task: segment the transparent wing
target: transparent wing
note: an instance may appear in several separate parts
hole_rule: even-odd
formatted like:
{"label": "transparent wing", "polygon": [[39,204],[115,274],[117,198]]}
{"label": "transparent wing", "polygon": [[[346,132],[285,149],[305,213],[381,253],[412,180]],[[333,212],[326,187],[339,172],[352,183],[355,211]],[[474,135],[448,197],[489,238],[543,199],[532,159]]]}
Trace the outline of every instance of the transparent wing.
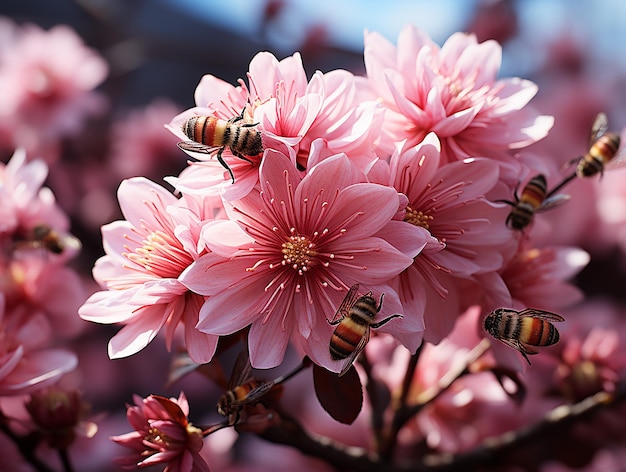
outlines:
{"label": "transparent wing", "polygon": [[520,317],[531,317],[545,320],[551,322],[563,322],[564,318],[560,315],[550,312],[531,308],[527,308],[518,313]]}
{"label": "transparent wing", "polygon": [[527,356],[537,354],[537,351],[535,351],[530,348],[525,344],[517,340],[499,338],[495,338],[504,344],[517,351],[521,353],[528,363],[531,364]]}
{"label": "transparent wing", "polygon": [[566,194],[557,194],[549,197],[545,199],[541,205],[535,212],[541,212],[557,207],[570,200],[570,195]]}
{"label": "transparent wing", "polygon": [[228,384],[227,389],[230,390],[240,385],[243,385],[251,379],[251,372],[252,368],[249,359],[249,355],[247,349],[239,353],[235,362]]}
{"label": "transparent wing", "polygon": [[274,386],[274,382],[270,381],[267,381],[260,384],[251,390],[243,399],[237,401],[231,402],[232,409],[236,409],[247,404],[254,403],[270,391]]}
{"label": "transparent wing", "polygon": [[596,142],[601,136],[605,134],[608,129],[608,119],[605,113],[601,112],[596,115],[591,128],[590,137],[590,145]]}
{"label": "transparent wing", "polygon": [[349,290],[337,310],[337,311],[332,319],[332,321],[343,318],[349,315],[349,311],[355,303],[358,298],[358,292],[359,284],[354,284]]}
{"label": "transparent wing", "polygon": [[208,154],[213,154],[217,152],[220,148],[218,147],[208,146],[204,144],[193,141],[182,141],[177,143],[177,145],[180,149],[184,151],[197,153]]}

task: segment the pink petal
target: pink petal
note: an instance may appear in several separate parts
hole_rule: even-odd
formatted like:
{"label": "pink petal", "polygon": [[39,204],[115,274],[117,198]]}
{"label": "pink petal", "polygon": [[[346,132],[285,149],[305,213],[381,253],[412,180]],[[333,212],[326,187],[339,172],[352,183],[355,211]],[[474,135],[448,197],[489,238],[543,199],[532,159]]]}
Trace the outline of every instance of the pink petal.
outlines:
{"label": "pink petal", "polygon": [[164,210],[167,205],[176,203],[177,198],[162,187],[151,181],[143,177],[135,177],[122,181],[118,190],[118,199],[124,218],[137,228],[141,228],[143,220],[151,227],[159,228],[162,227],[162,222],[155,217],[155,210],[164,213]]}
{"label": "pink petal", "polygon": [[163,305],[151,307],[144,307],[136,314],[137,316],[113,336],[109,342],[108,349],[108,354],[111,359],[126,357],[135,354],[147,346],[154,338],[165,323],[168,313]]}

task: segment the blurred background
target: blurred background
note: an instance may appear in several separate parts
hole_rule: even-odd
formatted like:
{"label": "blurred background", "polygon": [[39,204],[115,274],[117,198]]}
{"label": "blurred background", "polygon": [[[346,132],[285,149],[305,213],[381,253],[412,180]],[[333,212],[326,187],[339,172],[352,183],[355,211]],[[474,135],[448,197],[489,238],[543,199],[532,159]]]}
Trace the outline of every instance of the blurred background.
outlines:
{"label": "blurred background", "polygon": [[[412,22],[441,45],[454,31],[474,32],[480,41],[494,39],[503,45],[502,77],[518,76],[537,82],[540,91],[531,104],[557,120],[553,131],[538,149],[563,163],[582,153],[588,143],[590,125],[596,113],[606,111],[613,129],[623,129],[626,123],[626,2],[615,0],[574,1],[570,0],[349,0],[1,0],[0,9],[0,37],[0,50],[10,28],[34,23],[45,30],[66,24],[108,63],[108,72],[97,88],[98,103],[71,132],[61,133],[44,148],[32,148],[51,166],[47,184],[72,220],[72,231],[83,243],[83,253],[73,264],[84,277],[87,291],[96,289],[89,277],[95,260],[103,254],[99,226],[120,218],[115,193],[121,179],[142,174],[160,183],[165,175],[176,175],[186,166],[184,154],[175,146],[177,139],[162,126],[178,113],[194,105],[194,91],[201,77],[208,73],[234,84],[246,75],[249,62],[258,51],[271,51],[279,60],[299,50],[309,77],[316,70],[346,69],[357,74],[363,74],[363,30],[377,31],[394,43],[403,26]],[[85,375],[84,390],[98,412],[118,411],[116,427],[103,425],[104,435],[126,432],[122,408],[132,393],[177,394],[180,388],[162,389],[168,357],[162,343],[155,343],[132,358],[110,362],[106,356],[106,342],[117,329],[111,326],[91,326],[75,344],[76,351],[92,353],[81,357],[81,371],[99,375]],[[579,278],[586,292],[624,300],[623,238],[603,247],[586,235],[588,220],[573,221],[570,238],[556,243],[577,243],[592,253],[593,263]],[[0,128],[0,161],[7,162],[18,142]],[[184,388],[192,400],[203,396],[207,387],[190,384]],[[98,454],[105,456],[111,452],[103,448]],[[117,382],[118,388],[110,389],[111,382]]]}

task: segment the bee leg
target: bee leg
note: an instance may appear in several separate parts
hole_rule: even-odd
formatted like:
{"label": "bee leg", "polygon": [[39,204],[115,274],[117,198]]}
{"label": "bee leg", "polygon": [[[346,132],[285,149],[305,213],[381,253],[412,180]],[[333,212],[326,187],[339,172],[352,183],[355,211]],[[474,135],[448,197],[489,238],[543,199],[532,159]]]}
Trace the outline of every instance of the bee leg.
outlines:
{"label": "bee leg", "polygon": [[228,171],[232,181],[233,184],[235,180],[234,175],[231,169],[228,165],[224,160],[222,156],[222,151],[223,153],[224,148],[221,148],[218,152],[216,156],[219,163]]}
{"label": "bee leg", "polygon": [[502,199],[498,199],[500,200],[494,200],[494,203],[503,203],[507,204],[511,206],[516,206],[517,204],[511,201]]}
{"label": "bee leg", "polygon": [[376,310],[377,313],[381,310],[383,301],[384,293],[381,293],[380,300],[379,298],[379,303]]}
{"label": "bee leg", "polygon": [[554,194],[559,190],[562,188],[577,176],[577,172],[573,172],[570,176],[567,177],[547,194],[546,193],[546,198],[548,198]]}
{"label": "bee leg", "polygon": [[371,324],[370,327],[374,329],[378,328],[383,325],[395,318],[402,318],[402,315],[398,314],[395,314],[391,316],[383,320],[382,320],[377,323]]}
{"label": "bee leg", "polygon": [[343,317],[341,317],[336,320],[332,321],[328,320],[326,321],[332,326],[339,324],[342,321]]}

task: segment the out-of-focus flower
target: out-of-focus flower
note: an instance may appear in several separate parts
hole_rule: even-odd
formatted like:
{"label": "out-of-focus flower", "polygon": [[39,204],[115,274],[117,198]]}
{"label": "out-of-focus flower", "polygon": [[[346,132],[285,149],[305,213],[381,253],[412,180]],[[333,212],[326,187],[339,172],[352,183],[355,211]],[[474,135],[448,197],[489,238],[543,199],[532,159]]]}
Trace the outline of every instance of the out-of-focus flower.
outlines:
{"label": "out-of-focus flower", "polygon": [[64,349],[53,349],[42,347],[41,340],[42,319],[38,317],[30,317],[26,319],[5,311],[5,296],[0,292],[0,396],[7,395],[17,395],[31,392],[54,382],[64,374],[74,369],[77,364],[77,358],[75,354]]}
{"label": "out-of-focus flower", "polygon": [[107,76],[108,66],[99,54],[85,45],[80,37],[69,27],[61,25],[45,31],[37,26],[28,24],[18,28],[12,28],[12,33],[0,46],[0,88],[3,92],[0,97],[0,136],[4,137],[6,148],[24,147],[31,153],[55,160],[60,138],[77,133],[80,129],[86,117],[102,110],[106,105],[105,101],[93,91]]}
{"label": "out-of-focus flower", "polygon": [[623,347],[620,351],[620,344],[619,332],[615,329],[610,329],[594,327],[583,340],[576,336],[569,336],[562,341],[564,345],[561,356],[561,362],[556,371],[557,381],[565,398],[574,403],[582,400],[588,396],[601,391],[614,392],[619,381],[619,374],[626,366],[626,357]]}
{"label": "out-of-focus flower", "polygon": [[[364,59],[372,95],[380,98],[387,109],[383,128],[389,143],[405,141],[408,148],[420,143],[429,132],[435,132],[441,141],[443,163],[479,156],[507,159],[509,150],[525,147],[546,136],[553,122],[552,117],[540,116],[526,105],[537,92],[536,84],[519,78],[497,79],[501,61],[501,46],[493,40],[478,44],[475,36],[461,33],[454,33],[441,48],[414,26],[408,25],[401,32],[395,46],[378,33],[366,33]],[[387,144],[386,151],[391,152]]]}
{"label": "out-of-focus flower", "polygon": [[110,438],[115,442],[134,451],[117,460],[123,467],[128,470],[159,464],[167,464],[164,472],[209,472],[209,467],[200,454],[203,444],[203,432],[188,421],[189,408],[186,396],[182,392],[177,399],[151,395],[145,398],[134,395],[135,405],[129,405],[127,412],[127,419],[135,431]]}
{"label": "out-of-focus flower", "polygon": [[114,123],[111,136],[112,144],[110,164],[121,178],[126,178],[136,176],[142,176],[155,180],[162,179],[164,175],[178,173],[185,165],[185,155],[176,146],[177,140],[164,126],[172,117],[180,111],[176,105],[164,99],[157,99],[143,108],[131,110],[121,119]]}
{"label": "out-of-focus flower", "polygon": [[68,448],[78,436],[93,437],[97,431],[97,424],[84,420],[88,412],[88,405],[84,403],[81,395],[77,390],[67,391],[56,388],[46,388],[33,393],[25,406],[28,411],[37,431],[44,436],[50,447],[63,450]]}
{"label": "out-of-focus flower", "polygon": [[36,159],[30,162],[26,162],[26,152],[22,149],[18,149],[7,164],[0,163],[0,238],[9,235],[12,239],[15,233],[26,233],[31,230],[37,225],[43,223],[58,230],[67,230],[69,226],[68,218],[57,205],[52,191],[48,188],[42,186],[48,174],[47,165],[42,160]]}
{"label": "out-of-focus flower", "polygon": [[109,357],[114,358],[129,356],[143,349],[165,326],[167,347],[171,348],[177,327],[184,327],[185,346],[192,359],[199,363],[208,362],[214,354],[218,337],[198,332],[195,327],[204,297],[191,292],[179,279],[181,274],[205,249],[199,240],[201,226],[214,216],[213,208],[206,207],[190,198],[179,199],[151,181],[139,177],[123,181],[118,191],[118,198],[125,220],[111,223],[102,228],[105,255],[97,261],[94,270],[94,278],[107,289],[93,294],[78,311],[83,319],[100,323],[119,323],[126,325],[109,341]]}
{"label": "out-of-focus flower", "polygon": [[570,279],[586,266],[590,259],[588,254],[581,249],[573,247],[556,247],[536,248],[530,247],[528,242],[522,241],[516,254],[501,272],[502,277],[511,294],[514,308],[523,308],[531,306],[549,310],[556,310],[581,301],[583,296],[582,291],[571,283]]}
{"label": "out-of-focus flower", "polygon": [[[514,247],[510,232],[503,223],[507,210],[486,200],[483,196],[490,191],[498,178],[498,165],[489,159],[469,159],[440,166],[440,148],[439,141],[434,133],[430,133],[420,145],[402,151],[398,150],[391,156],[388,183],[407,196],[409,200],[404,218],[405,222],[424,228],[435,238],[415,259],[413,264],[401,274],[399,294],[406,311],[424,308],[414,305],[427,300],[425,339],[436,343],[448,334],[461,310],[454,278],[469,278],[473,275],[497,271],[501,268],[504,260],[512,255]],[[425,290],[426,296],[419,297],[414,295]]]}
{"label": "out-of-focus flower", "polygon": [[[249,344],[251,364],[258,368],[270,368],[280,364],[290,340],[320,365],[339,372],[340,366],[329,357],[328,345],[333,328],[329,323],[350,286],[360,282],[362,291],[372,290],[376,296],[386,293],[380,317],[403,312],[397,296],[387,282],[411,264],[413,259],[425,245],[427,236],[424,229],[393,220],[404,201],[392,187],[364,182],[365,176],[342,154],[322,160],[302,178],[285,155],[268,151],[260,169],[261,192],[251,192],[246,198],[227,205],[232,220],[206,227],[202,237],[213,252],[197,260],[181,278],[193,291],[209,296],[201,311],[198,329],[220,335],[233,333],[250,325]],[[404,318],[382,326],[379,331],[405,334],[411,350],[415,350],[421,341],[422,313],[405,313]],[[402,242],[400,250],[388,240]]]}

